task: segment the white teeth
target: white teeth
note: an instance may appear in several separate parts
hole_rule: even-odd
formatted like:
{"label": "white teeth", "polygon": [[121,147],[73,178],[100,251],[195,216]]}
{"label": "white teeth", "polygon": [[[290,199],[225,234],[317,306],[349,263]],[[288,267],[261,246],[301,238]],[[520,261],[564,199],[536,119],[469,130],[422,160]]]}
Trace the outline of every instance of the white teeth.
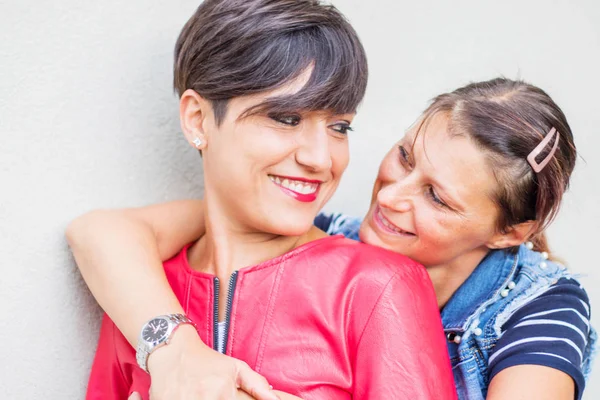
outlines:
{"label": "white teeth", "polygon": [[269,175],[270,180],[279,185],[290,190],[300,194],[310,194],[315,193],[317,189],[319,184],[315,183],[311,183],[300,181],[296,181],[290,180],[286,178],[283,179],[277,176]]}
{"label": "white teeth", "polygon": [[383,225],[392,230],[398,233],[404,233],[404,234],[408,233],[398,228],[386,219],[381,212],[381,211],[378,212],[380,221],[382,221]]}
{"label": "white teeth", "polygon": [[310,193],[311,187],[310,189],[310,185],[302,185],[302,186],[298,188],[298,192],[302,194],[306,194]]}

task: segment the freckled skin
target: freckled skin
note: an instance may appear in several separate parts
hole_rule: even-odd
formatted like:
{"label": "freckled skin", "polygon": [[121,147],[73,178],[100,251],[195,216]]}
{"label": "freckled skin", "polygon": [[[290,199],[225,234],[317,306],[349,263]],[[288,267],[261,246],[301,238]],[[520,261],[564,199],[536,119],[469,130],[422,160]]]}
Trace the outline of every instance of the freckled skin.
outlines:
{"label": "freckled skin", "polygon": [[[419,134],[413,148],[412,144],[416,133],[414,127],[388,152],[381,164],[373,190],[370,209],[360,229],[360,236],[363,241],[407,255],[429,268],[438,267],[454,267],[465,264],[471,265],[489,251],[488,243],[497,233],[495,229],[499,211],[489,195],[495,191],[497,183],[485,160],[485,155],[465,136],[451,136],[447,131],[447,118],[443,115],[435,115]],[[402,230],[414,233],[414,236],[396,235],[382,231],[374,221],[374,215],[378,206],[387,219]],[[410,162],[405,162],[399,148],[400,144],[407,151]],[[442,206],[433,200],[431,189],[447,206]]]}

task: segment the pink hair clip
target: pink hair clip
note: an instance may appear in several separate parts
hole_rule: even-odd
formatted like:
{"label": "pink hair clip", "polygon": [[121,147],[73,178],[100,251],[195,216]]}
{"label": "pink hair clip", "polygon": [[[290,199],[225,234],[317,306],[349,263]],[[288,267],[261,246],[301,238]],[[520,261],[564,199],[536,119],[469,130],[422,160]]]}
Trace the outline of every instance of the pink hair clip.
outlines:
{"label": "pink hair clip", "polygon": [[[558,146],[559,138],[559,134],[557,130],[553,127],[546,136],[533,150],[527,157],[528,162],[536,173],[539,173],[549,163],[555,152]],[[554,135],[556,132],[556,139],[554,143],[553,147],[546,157],[542,162],[538,163],[536,162],[536,158],[548,144]]]}

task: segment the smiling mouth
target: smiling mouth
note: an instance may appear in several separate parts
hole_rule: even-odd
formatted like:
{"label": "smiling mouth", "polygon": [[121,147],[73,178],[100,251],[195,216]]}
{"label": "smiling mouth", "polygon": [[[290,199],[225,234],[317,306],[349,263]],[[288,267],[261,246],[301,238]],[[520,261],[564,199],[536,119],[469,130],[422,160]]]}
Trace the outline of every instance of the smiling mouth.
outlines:
{"label": "smiling mouth", "polygon": [[320,182],[296,180],[288,178],[273,175],[269,175],[270,180],[279,186],[297,193],[299,194],[308,195],[316,193],[319,187]]}
{"label": "smiling mouth", "polygon": [[301,202],[312,202],[316,200],[319,189],[322,182],[313,180],[309,180],[301,178],[295,178],[273,175],[269,175],[269,179],[283,191],[287,195]]}
{"label": "smiling mouth", "polygon": [[374,214],[374,218],[376,222],[385,232],[397,235],[404,236],[416,236],[415,234],[407,231],[403,230],[395,225],[384,216],[379,205],[377,207]]}

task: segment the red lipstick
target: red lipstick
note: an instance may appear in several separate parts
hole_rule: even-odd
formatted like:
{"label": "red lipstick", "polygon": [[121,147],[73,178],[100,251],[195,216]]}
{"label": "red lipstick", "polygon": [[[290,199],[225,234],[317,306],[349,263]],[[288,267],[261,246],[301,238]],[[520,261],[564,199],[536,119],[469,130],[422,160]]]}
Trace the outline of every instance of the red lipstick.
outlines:
{"label": "red lipstick", "polygon": [[318,195],[322,181],[316,180],[312,180],[300,177],[293,177],[274,175],[269,175],[270,180],[279,187],[282,192],[298,201],[307,203],[315,201]]}

